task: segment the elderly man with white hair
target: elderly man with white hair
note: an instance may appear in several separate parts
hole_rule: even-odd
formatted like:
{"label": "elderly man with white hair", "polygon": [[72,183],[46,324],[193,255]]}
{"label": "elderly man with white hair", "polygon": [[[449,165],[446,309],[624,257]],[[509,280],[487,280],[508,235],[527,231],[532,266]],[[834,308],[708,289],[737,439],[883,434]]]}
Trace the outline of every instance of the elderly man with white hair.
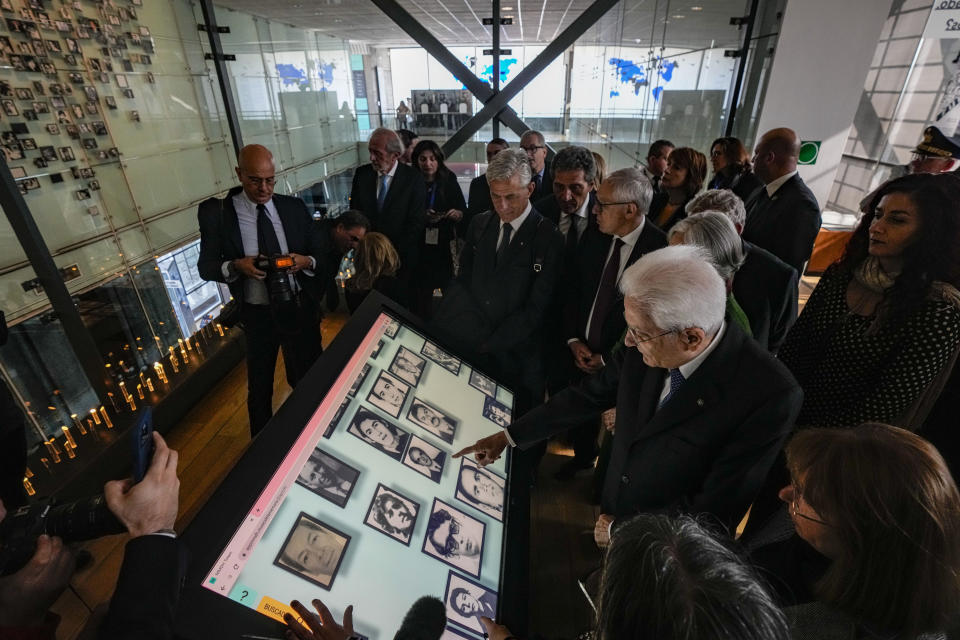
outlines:
{"label": "elderly man with white hair", "polygon": [[401,268],[398,277],[402,293],[406,295],[406,287],[414,267],[418,260],[419,248],[423,240],[426,220],[426,186],[422,176],[418,170],[399,161],[404,152],[404,145],[395,131],[379,127],[371,134],[368,144],[370,163],[357,168],[354,175],[350,198],[350,207],[362,213],[369,219],[371,226],[370,230],[382,233],[388,237],[400,256]]}
{"label": "elderly man with white hair", "polygon": [[[768,251],[741,239],[744,260],[733,281],[732,294],[740,305],[749,320],[753,337],[772,353],[776,353],[798,316],[798,275],[795,269]],[[742,233],[746,219],[746,211],[743,201],[729,189],[717,189],[703,192],[688,203],[685,210],[688,215],[709,211],[717,211],[727,216],[738,234]]]}
{"label": "elderly man with white hair", "polygon": [[732,531],[751,503],[792,428],[802,402],[802,390],[786,368],[734,325],[724,322],[726,290],[722,279],[697,246],[672,246],[645,255],[624,273],[620,285],[625,298],[626,348],[618,351],[601,371],[568,388],[506,429],[461,450],[457,455],[473,453],[480,464],[491,463],[508,445],[526,448],[581,421],[616,406],[616,427],[601,500],[602,512],[594,532],[598,545],[606,546],[613,524],[637,512],[679,512],[710,515]]}

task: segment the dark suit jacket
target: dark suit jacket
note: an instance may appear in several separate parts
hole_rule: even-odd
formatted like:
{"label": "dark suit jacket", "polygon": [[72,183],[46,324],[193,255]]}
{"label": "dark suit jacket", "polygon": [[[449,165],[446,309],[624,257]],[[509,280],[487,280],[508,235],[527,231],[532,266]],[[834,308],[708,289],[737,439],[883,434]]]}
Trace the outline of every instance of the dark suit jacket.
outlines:
{"label": "dark suit jacket", "polygon": [[734,277],[733,292],[735,298],[747,316],[753,337],[770,352],[775,354],[795,321],[798,313],[798,272],[768,251],[744,241],[743,246],[746,259]]}
{"label": "dark suit jacket", "polygon": [[549,195],[553,195],[553,180],[551,172],[549,168],[550,166],[549,158],[548,158],[540,185],[533,193],[530,197],[531,202],[536,202]]}
{"label": "dark suit jacket", "polygon": [[742,235],[743,239],[766,249],[801,273],[812,252],[813,246],[821,225],[821,211],[815,197],[797,173],[789,179],[777,190],[772,198],[767,198],[765,189],[758,189],[746,204],[747,210],[746,224]]}
{"label": "dark suit jacket", "polygon": [[486,211],[492,210],[492,202],[489,191],[489,185],[485,173],[472,180],[469,189],[467,207],[467,215],[464,222],[469,226],[469,222],[475,216]]}
{"label": "dark suit jacket", "polygon": [[559,277],[562,246],[562,237],[552,224],[533,208],[520,229],[515,232],[503,261],[496,265],[496,245],[499,233],[499,218],[493,211],[480,214],[470,223],[461,257],[461,272],[445,294],[432,323],[437,332],[453,344],[469,353],[492,354],[504,365],[509,363],[523,375],[540,370],[541,333],[553,293]]}
{"label": "dark suit jacket", "polygon": [[[242,191],[242,187],[233,187],[223,200],[211,198],[199,204],[198,217],[201,240],[197,266],[200,277],[206,280],[226,283],[235,299],[243,302],[243,276],[227,284],[221,266],[227,261],[245,257],[237,215],[232,198]],[[289,252],[314,257],[318,271],[329,261],[328,254],[334,249],[329,235],[322,233],[320,226],[314,222],[303,201],[297,198],[275,194],[273,200],[284,230]],[[309,276],[299,271],[295,276],[304,291],[319,303],[322,299],[326,283],[324,277]]]}
{"label": "dark suit jacket", "polygon": [[756,495],[791,430],[802,403],[802,390],[786,368],[734,325],[728,324],[718,346],[662,408],[656,410],[667,371],[646,366],[639,350],[630,347],[617,351],[605,368],[553,397],[548,403],[531,411],[507,430],[522,449],[591,418],[612,407],[617,409],[611,457],[604,482],[602,512],[621,518],[643,511],[676,511],[712,514],[732,531]]}
{"label": "dark suit jacket", "polygon": [[[601,241],[592,243],[578,254],[572,275],[567,282],[569,289],[564,315],[566,339],[577,337],[586,343],[586,326],[602,275],[613,237],[602,233]],[[601,353],[605,362],[609,361],[610,351],[614,345],[618,343],[626,328],[624,317],[624,303],[622,294],[617,290],[615,299],[603,323]],[[628,268],[644,255],[667,245],[667,239],[664,233],[647,219],[638,241],[631,252],[624,269]]]}
{"label": "dark suit jacket", "polygon": [[378,174],[371,164],[364,165],[355,170],[350,199],[350,206],[367,216],[371,224],[371,230],[385,234],[395,246],[401,259],[401,267],[405,272],[415,267],[420,247],[424,237],[426,188],[422,176],[418,170],[399,162],[381,211],[377,211],[377,188]]}
{"label": "dark suit jacket", "polygon": [[[654,193],[647,215],[647,220],[657,227],[657,221],[663,209],[669,202],[669,194],[665,189]],[[676,208],[671,216],[663,225],[659,225],[664,233],[668,233],[673,225],[686,217],[685,206],[692,198],[688,198]]]}
{"label": "dark suit jacket", "polygon": [[99,629],[98,637],[104,640],[167,640],[173,638],[175,615],[185,568],[185,552],[178,540],[163,536],[149,535],[131,539],[126,545],[119,577],[107,614]]}

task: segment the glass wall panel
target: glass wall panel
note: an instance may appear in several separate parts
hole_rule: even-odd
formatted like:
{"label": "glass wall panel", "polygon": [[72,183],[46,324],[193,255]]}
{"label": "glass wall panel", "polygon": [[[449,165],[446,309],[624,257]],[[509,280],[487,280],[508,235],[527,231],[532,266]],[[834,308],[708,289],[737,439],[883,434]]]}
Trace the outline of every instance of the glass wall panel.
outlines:
{"label": "glass wall panel", "polygon": [[913,149],[921,139],[923,131],[929,125],[937,126],[945,135],[952,136],[959,134],[960,110],[955,99],[960,79],[960,38],[920,39],[932,6],[928,3],[894,3],[876,48],[874,58],[864,85],[864,90],[827,205],[827,209],[847,215],[841,219],[852,223],[859,214],[859,205],[864,196],[883,182],[904,173]]}

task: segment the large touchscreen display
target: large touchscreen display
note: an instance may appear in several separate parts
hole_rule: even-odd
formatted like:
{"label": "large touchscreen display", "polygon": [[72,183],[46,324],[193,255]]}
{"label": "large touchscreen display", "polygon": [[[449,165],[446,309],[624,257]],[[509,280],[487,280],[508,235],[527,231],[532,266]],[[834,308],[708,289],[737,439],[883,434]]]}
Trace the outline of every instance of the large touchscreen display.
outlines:
{"label": "large touchscreen display", "polygon": [[280,621],[294,598],[306,603],[319,597],[338,618],[353,603],[355,631],[370,638],[392,638],[409,605],[424,594],[442,598],[447,608],[448,632],[454,636],[481,637],[480,615],[494,616],[500,581],[506,495],[506,457],[481,470],[468,459],[453,459],[451,454],[511,422],[513,393],[389,315],[381,314],[327,394],[317,394],[318,407],[204,580],[204,587]]}

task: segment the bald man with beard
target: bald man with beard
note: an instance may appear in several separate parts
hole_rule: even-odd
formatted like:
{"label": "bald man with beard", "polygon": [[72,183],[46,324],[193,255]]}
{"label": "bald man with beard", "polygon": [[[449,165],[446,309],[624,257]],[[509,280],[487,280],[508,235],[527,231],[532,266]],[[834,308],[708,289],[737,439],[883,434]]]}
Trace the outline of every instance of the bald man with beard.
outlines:
{"label": "bald man with beard", "polygon": [[[271,151],[260,145],[247,145],[240,151],[236,173],[241,185],[231,189],[223,200],[212,198],[200,204],[198,214],[201,243],[197,266],[201,279],[226,283],[233,297],[240,302],[240,319],[243,324],[246,343],[248,378],[248,406],[251,434],[255,436],[272,416],[273,379],[278,350],[283,349],[287,381],[292,388],[302,378],[322,351],[319,324],[319,306],[327,279],[315,277],[315,269],[325,263],[327,254],[335,250],[330,236],[322,233],[302,200],[274,193],[275,167]],[[257,256],[288,255],[293,262],[288,279],[295,298],[290,302],[280,303],[271,299],[265,280],[267,274],[254,264]]]}
{"label": "bald man with beard", "polygon": [[746,201],[747,217],[741,238],[772,253],[802,274],[805,263],[809,260],[821,223],[821,210],[815,197],[796,171],[800,144],[797,134],[789,128],[776,128],[765,133],[756,145],[753,161],[754,173],[764,183],[764,187],[756,190]]}

